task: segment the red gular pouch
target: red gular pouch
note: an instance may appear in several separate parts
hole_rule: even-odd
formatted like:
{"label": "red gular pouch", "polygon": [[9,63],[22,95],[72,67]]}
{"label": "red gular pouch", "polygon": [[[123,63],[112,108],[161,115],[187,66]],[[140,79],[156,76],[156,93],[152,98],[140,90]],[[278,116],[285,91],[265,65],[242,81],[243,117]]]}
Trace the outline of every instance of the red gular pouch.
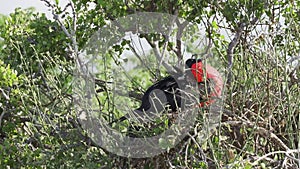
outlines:
{"label": "red gular pouch", "polygon": [[223,87],[224,84],[220,73],[213,67],[207,64],[203,64],[202,60],[198,59],[199,60],[193,59],[188,59],[186,62],[188,67],[190,67],[190,69],[194,77],[198,83],[198,87],[200,91],[200,97],[199,101],[200,107],[208,106],[216,101],[216,98],[220,98],[222,93]]}

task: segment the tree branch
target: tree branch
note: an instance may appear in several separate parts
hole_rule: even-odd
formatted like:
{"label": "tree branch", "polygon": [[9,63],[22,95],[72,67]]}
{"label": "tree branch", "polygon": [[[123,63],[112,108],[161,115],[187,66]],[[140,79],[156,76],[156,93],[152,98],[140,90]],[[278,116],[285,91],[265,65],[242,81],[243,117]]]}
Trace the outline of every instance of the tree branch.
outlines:
{"label": "tree branch", "polygon": [[229,84],[230,86],[232,79],[232,70],[233,60],[233,56],[234,50],[237,45],[239,41],[243,30],[246,24],[245,23],[241,23],[239,27],[238,27],[235,35],[233,39],[229,44],[227,51],[227,63],[228,61],[227,70],[228,68],[227,84]]}

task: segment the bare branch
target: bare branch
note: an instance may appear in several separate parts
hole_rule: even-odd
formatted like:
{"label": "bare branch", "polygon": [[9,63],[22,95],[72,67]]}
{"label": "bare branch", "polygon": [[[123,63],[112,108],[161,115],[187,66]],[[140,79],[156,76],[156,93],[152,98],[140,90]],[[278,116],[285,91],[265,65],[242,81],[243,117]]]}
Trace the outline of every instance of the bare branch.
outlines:
{"label": "bare branch", "polygon": [[[159,61],[158,70],[162,64],[163,60],[165,55],[164,54],[166,50],[167,44],[169,43],[169,39],[170,35],[172,32],[173,24],[176,22],[174,21],[179,19],[177,18],[179,17],[174,17],[170,22],[168,29],[167,35],[165,35],[165,41],[163,47],[161,58]],[[176,13],[175,15],[177,16],[178,12],[176,9],[175,13]]]}
{"label": "bare branch", "polygon": [[179,60],[179,61],[183,59],[183,57],[181,51],[181,44],[182,46],[181,40],[183,32],[184,28],[185,29],[189,22],[186,20],[182,23],[179,22],[178,18],[176,19],[176,23],[178,26],[178,30],[176,36],[176,54]]}
{"label": "bare branch", "polygon": [[266,138],[268,138],[273,141],[273,143],[277,145],[281,148],[285,150],[290,150],[288,146],[283,143],[275,134],[268,130],[262,127],[258,126],[257,125],[252,123],[253,122],[242,120],[244,121],[228,121],[223,123],[223,125],[240,126],[245,126],[250,128],[254,128],[257,133]]}
{"label": "bare branch", "polygon": [[238,43],[240,39],[242,34],[245,27],[250,24],[252,25],[256,24],[256,23],[258,19],[259,18],[255,17],[248,23],[241,23],[237,29],[235,35],[233,39],[229,44],[227,51],[227,58],[228,62],[227,69],[228,69],[227,84],[229,84],[230,86],[232,79],[232,74],[233,56],[234,50]]}
{"label": "bare branch", "polygon": [[243,30],[246,25],[245,23],[242,23],[238,28],[236,33],[233,39],[229,44],[227,51],[227,57],[228,57],[227,59],[228,63],[227,67],[228,71],[227,84],[231,84],[232,76],[232,70],[233,60],[233,56],[234,50],[237,45],[239,41]]}

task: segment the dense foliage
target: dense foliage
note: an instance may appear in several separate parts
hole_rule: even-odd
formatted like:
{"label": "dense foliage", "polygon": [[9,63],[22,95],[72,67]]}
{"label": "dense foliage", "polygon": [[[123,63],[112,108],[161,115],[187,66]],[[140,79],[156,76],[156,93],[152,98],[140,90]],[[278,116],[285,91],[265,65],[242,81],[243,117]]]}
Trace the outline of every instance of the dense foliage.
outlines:
{"label": "dense foliage", "polygon": [[[54,2],[45,0],[41,0],[53,13],[53,18],[49,19],[43,14],[38,13],[31,9],[17,9],[8,16],[0,15],[0,168],[226,168],[300,168],[299,158],[300,94],[299,82],[300,34],[300,1],[284,0],[280,1],[238,0],[221,0],[205,1],[184,0],[153,0],[149,1],[135,0],[74,0],[61,8],[58,0]],[[92,34],[99,29],[117,19],[138,12],[156,12],[172,14],[204,27],[212,57],[217,58],[219,66],[227,68],[227,76],[224,107],[218,127],[205,142],[200,142],[199,125],[195,124],[194,129],[180,144],[167,152],[152,158],[134,159],[116,156],[96,145],[88,136],[79,123],[72,95],[72,89],[75,59],[81,51]],[[105,115],[106,120],[111,121],[122,115],[110,101],[112,96],[111,74],[113,67],[109,63],[120,64],[133,63],[136,68],[131,72],[132,80],[124,80],[128,88],[130,98],[120,98],[120,101],[126,102],[133,107],[138,105],[142,94],[148,86],[167,74],[166,70],[155,63],[155,53],[148,53],[145,61],[150,66],[145,68],[138,58],[124,58],[122,53],[130,48],[131,39],[127,39],[118,44],[112,46],[104,56],[104,60],[98,65],[101,71],[97,77],[96,86],[97,96],[101,103],[100,109]],[[183,59],[177,41],[168,43],[167,37],[155,34],[139,35],[153,49],[164,50],[166,43],[168,51],[173,52],[173,63]],[[166,127],[150,129],[142,125],[144,134],[152,135]],[[126,133],[130,127],[126,122],[114,127]],[[190,48],[186,51],[198,53],[205,49]],[[189,38],[183,36],[183,41]],[[197,123],[201,124],[200,117]]]}

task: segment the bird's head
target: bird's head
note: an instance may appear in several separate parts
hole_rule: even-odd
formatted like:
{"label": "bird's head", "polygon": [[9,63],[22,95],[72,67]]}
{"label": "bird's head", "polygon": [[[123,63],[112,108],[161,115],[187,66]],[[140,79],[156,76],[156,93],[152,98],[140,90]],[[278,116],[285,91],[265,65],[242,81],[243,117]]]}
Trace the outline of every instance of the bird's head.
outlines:
{"label": "bird's head", "polygon": [[195,59],[191,58],[193,59],[188,59],[186,62],[186,66],[191,72],[198,83],[202,82],[204,81],[203,77],[204,79],[203,68],[203,64],[201,59]]}
{"label": "bird's head", "polygon": [[187,76],[191,76],[199,83],[197,84],[204,83],[208,83],[209,87],[210,88],[211,88],[210,92],[208,93],[208,97],[209,97],[208,101],[204,103],[201,103],[201,106],[210,104],[214,102],[214,99],[211,98],[216,97],[220,97],[222,93],[223,85],[223,81],[221,76],[219,72],[213,67],[207,64],[203,64],[202,60],[200,59],[191,58],[186,61],[186,68],[188,69],[187,74],[190,74]]}

